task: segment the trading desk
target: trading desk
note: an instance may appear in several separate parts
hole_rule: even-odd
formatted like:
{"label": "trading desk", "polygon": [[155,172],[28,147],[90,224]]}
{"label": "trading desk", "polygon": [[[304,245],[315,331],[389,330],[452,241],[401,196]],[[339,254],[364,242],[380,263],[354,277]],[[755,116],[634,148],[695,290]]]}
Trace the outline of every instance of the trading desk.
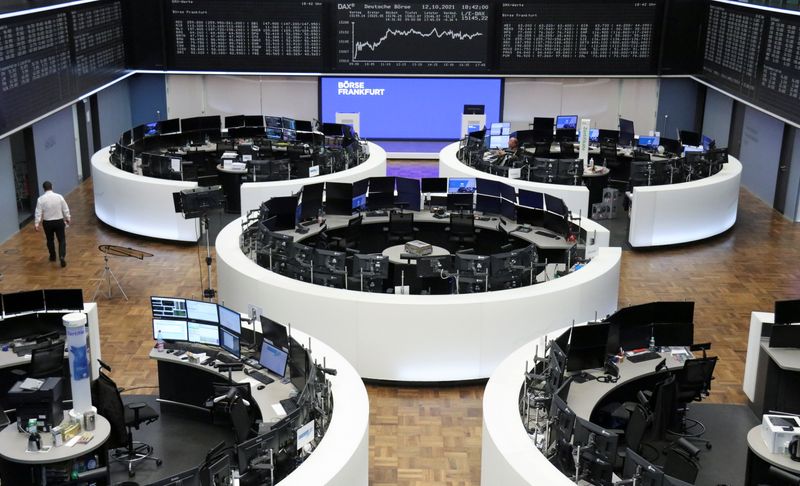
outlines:
{"label": "trading desk", "polygon": [[[220,300],[235,308],[247,308],[248,303],[263,307],[265,316],[277,322],[286,323],[326,341],[351,362],[362,377],[375,380],[411,382],[437,382],[485,379],[504,358],[522,342],[526,342],[546,332],[553,322],[586,321],[613,311],[617,305],[621,252],[619,248],[600,247],[591,262],[579,270],[562,277],[532,286],[485,293],[453,295],[402,295],[376,294],[330,288],[298,281],[262,268],[244,254],[240,247],[241,221],[233,221],[220,232],[216,241]],[[549,238],[541,244],[563,245]],[[329,228],[339,223],[329,216]],[[479,224],[498,225],[490,221]],[[583,219],[582,224],[595,224]]]}
{"label": "trading desk", "polygon": [[[544,328],[547,333],[515,350],[497,366],[486,386],[483,401],[483,420],[481,478],[481,485],[528,486],[566,486],[576,484],[559,471],[535,446],[524,427],[520,417],[519,407],[520,393],[525,381],[524,370],[529,369],[536,352],[544,349],[546,337],[554,338],[567,328],[555,329],[562,324],[552,324]],[[578,418],[590,420],[596,409],[609,399],[612,394],[623,392],[625,388],[632,387],[638,388],[655,377],[654,369],[659,360],[655,360],[633,363],[626,359],[620,365],[620,380],[616,383],[603,383],[596,381],[588,381],[584,383],[572,383],[567,402]],[[668,353],[661,353],[667,360],[667,368],[678,368],[684,365]]]}

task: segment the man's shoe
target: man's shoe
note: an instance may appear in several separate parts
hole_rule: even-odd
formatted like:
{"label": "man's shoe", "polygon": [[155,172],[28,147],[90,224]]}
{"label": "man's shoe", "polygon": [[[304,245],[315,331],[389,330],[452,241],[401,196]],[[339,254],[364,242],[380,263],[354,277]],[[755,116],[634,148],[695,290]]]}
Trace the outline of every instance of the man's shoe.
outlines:
{"label": "man's shoe", "polygon": [[49,261],[53,262],[56,261],[56,257],[54,256],[50,256],[49,259]]}
{"label": "man's shoe", "polygon": [[65,260],[63,259],[62,258],[60,262],[61,266],[62,267],[66,267],[67,264]]}

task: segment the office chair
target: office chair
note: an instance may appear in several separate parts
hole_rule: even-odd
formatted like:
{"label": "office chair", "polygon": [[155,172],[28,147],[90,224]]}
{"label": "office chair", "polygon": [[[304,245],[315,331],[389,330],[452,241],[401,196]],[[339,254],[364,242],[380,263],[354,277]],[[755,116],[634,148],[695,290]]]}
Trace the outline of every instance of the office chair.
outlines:
{"label": "office chair", "polygon": [[452,242],[458,243],[460,249],[467,243],[474,244],[476,240],[474,218],[472,214],[463,214],[451,213],[450,216],[449,235],[448,240]]}
{"label": "office chair", "polygon": [[329,238],[335,248],[345,251],[357,248],[360,240],[363,219],[363,215],[360,214],[349,219],[347,229],[345,236],[341,237],[335,236]]}
{"label": "office chair", "polygon": [[63,340],[59,340],[47,346],[33,350],[31,354],[31,362],[28,370],[16,369],[11,370],[11,373],[19,377],[23,377],[40,378],[52,376],[66,376],[64,372],[64,360],[65,344]]}
{"label": "office chair", "polygon": [[[644,436],[652,422],[652,417],[649,411],[641,404],[635,404],[631,412],[627,424],[624,430],[611,430],[623,438],[625,447],[619,447],[617,454],[617,465],[621,466],[627,455],[626,447],[639,455],[644,445],[642,441]],[[656,450],[656,460],[659,454]]]}
{"label": "office chair", "polygon": [[414,236],[414,214],[411,212],[405,212],[401,213],[396,211],[390,213],[387,241],[389,243],[404,243],[402,242],[413,240]]}
{"label": "office chair", "polygon": [[698,457],[700,450],[686,440],[681,438],[670,446],[667,450],[665,462],[663,468],[664,474],[673,477],[691,484],[695,483],[699,469]]}
{"label": "office chair", "polygon": [[771,465],[770,464],[767,474],[770,483],[758,483],[762,486],[800,486],[800,476],[794,474]]}
{"label": "office chair", "polygon": [[[669,431],[671,434],[690,439],[690,440],[703,443],[708,450],[712,447],[710,441],[700,438],[705,431],[705,427],[701,422],[687,417],[688,404],[693,401],[701,401],[709,395],[711,382],[713,378],[713,374],[718,357],[705,357],[697,359],[689,359],[684,362],[684,367],[676,373],[677,392],[676,396],[677,408],[680,429],[676,431]],[[699,432],[688,432],[695,427],[699,427]]]}
{"label": "office chair", "polygon": [[658,383],[649,398],[649,408],[652,415],[652,420],[651,435],[653,439],[662,440],[666,437],[667,430],[674,408],[677,390],[676,377],[670,374]]}
{"label": "office chair", "polygon": [[[107,419],[111,426],[111,432],[107,444],[110,450],[110,459],[127,464],[127,468],[129,477],[135,477],[134,467],[145,460],[153,460],[158,467],[162,464],[162,460],[152,455],[154,449],[150,445],[133,440],[132,429],[138,430],[140,425],[152,423],[159,418],[159,414],[152,408],[143,402],[124,404],[120,395],[120,391],[113,380],[102,372],[93,384],[93,404],[97,409],[98,413]],[[110,371],[110,367],[101,362],[101,368]]]}
{"label": "office chair", "polygon": [[575,154],[574,145],[572,142],[561,142],[559,143],[560,149],[560,153],[563,155],[573,155]]}

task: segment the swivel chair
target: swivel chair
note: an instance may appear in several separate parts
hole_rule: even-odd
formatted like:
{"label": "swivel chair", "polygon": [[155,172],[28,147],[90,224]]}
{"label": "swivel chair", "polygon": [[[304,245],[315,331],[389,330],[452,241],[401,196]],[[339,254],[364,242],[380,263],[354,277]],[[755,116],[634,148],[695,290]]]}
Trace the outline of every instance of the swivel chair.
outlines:
{"label": "swivel chair", "polygon": [[30,367],[27,371],[20,369],[14,369],[10,372],[19,377],[23,377],[40,378],[52,376],[64,376],[64,354],[65,346],[63,340],[59,340],[47,346],[32,350]]}
{"label": "swivel chair", "polygon": [[768,478],[770,482],[765,484],[759,483],[762,486],[800,486],[800,476],[778,468],[774,466],[770,465],[767,474]]}
{"label": "swivel chair", "polygon": [[473,215],[468,213],[464,214],[451,213],[450,216],[449,235],[448,240],[459,244],[459,248],[463,248],[465,244],[474,244],[476,240],[475,232],[474,219]]}
{"label": "swivel chair", "polygon": [[695,483],[699,469],[698,457],[700,450],[684,439],[681,438],[670,446],[667,450],[665,462],[663,468],[664,474],[673,477],[691,484]]}
{"label": "swivel chair", "polygon": [[357,248],[360,241],[362,224],[363,220],[363,215],[360,214],[349,219],[347,229],[346,235],[342,237],[333,236],[329,239],[337,249],[345,251]]}
{"label": "swivel chair", "polygon": [[[686,438],[694,441],[703,443],[708,450],[712,447],[710,441],[700,438],[705,431],[705,427],[701,422],[687,417],[688,404],[693,401],[701,401],[709,395],[711,382],[713,378],[713,374],[718,357],[704,357],[702,358],[685,360],[683,368],[676,373],[677,392],[676,397],[679,429],[675,431],[669,431],[674,435]],[[688,432],[694,427],[700,428],[699,432]]]}
{"label": "swivel chair", "polygon": [[[93,403],[99,413],[109,421],[111,426],[111,433],[108,440],[108,445],[111,459],[126,464],[129,477],[135,477],[134,467],[146,460],[154,461],[158,467],[162,464],[162,460],[152,455],[154,449],[150,445],[133,440],[133,429],[138,430],[140,425],[152,423],[158,419],[159,415],[153,408],[142,402],[123,404],[120,391],[113,380],[101,371],[98,378],[93,384]],[[101,362],[101,368],[110,371],[110,367]]]}
{"label": "swivel chair", "polygon": [[400,243],[412,240],[414,236],[414,214],[411,212],[392,212],[390,215],[387,240],[388,243]]}
{"label": "swivel chair", "polygon": [[[636,404],[631,412],[625,430],[611,430],[624,438],[624,445],[631,450],[639,455],[644,445],[642,441],[646,433],[652,422],[652,417],[648,410],[641,404]],[[617,453],[617,466],[622,465],[627,455],[627,451],[624,447],[619,447]],[[658,455],[656,450],[656,459]]]}

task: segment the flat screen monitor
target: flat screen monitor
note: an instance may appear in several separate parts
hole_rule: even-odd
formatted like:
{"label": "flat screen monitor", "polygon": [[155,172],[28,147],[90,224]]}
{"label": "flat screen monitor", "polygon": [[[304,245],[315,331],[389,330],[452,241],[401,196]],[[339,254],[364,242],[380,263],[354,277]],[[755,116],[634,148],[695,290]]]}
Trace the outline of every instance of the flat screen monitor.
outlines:
{"label": "flat screen monitor", "polygon": [[526,206],[532,208],[540,209],[544,209],[544,194],[539,192],[532,191],[521,189],[519,189],[518,194],[518,200],[520,205]]}
{"label": "flat screen monitor", "polygon": [[567,209],[564,203],[560,198],[553,196],[549,194],[544,194],[545,204],[546,205],[545,209],[550,212],[561,216],[566,215]]}
{"label": "flat screen monitor", "polygon": [[296,213],[298,202],[298,196],[282,196],[271,198],[267,203],[270,217],[276,216],[275,231],[283,230],[294,229],[296,224]]}
{"label": "flat screen monitor", "polygon": [[220,333],[218,324],[208,324],[189,321],[187,325],[188,331],[188,341],[193,343],[219,346]]}
{"label": "flat screen monitor", "polygon": [[539,227],[544,227],[545,214],[544,210],[540,209],[527,207],[519,204],[516,208],[516,222],[519,224],[524,224]]}
{"label": "flat screen monitor", "polygon": [[499,123],[492,123],[490,126],[490,136],[510,135],[510,123],[506,122],[501,122]]}
{"label": "flat screen monitor", "polygon": [[363,179],[353,183],[352,190],[352,196],[355,197],[365,195],[367,194],[369,182],[369,179]]}
{"label": "flat screen monitor", "polygon": [[326,136],[340,137],[344,135],[344,126],[340,124],[332,123],[323,123],[321,129],[322,133]]}
{"label": "flat screen monitor", "polygon": [[159,134],[163,135],[168,134],[177,133],[181,131],[180,126],[180,118],[174,118],[157,122],[157,129]]}
{"label": "flat screen monitor", "polygon": [[618,441],[617,434],[601,427],[587,420],[577,417],[573,437],[573,445],[590,446],[593,453],[601,459],[612,464],[615,463]]}
{"label": "flat screen monitor", "polygon": [[323,205],[324,183],[318,183],[314,184],[305,184],[302,189],[300,221],[306,221],[317,217]]}
{"label": "flat screen monitor", "polygon": [[470,115],[481,115],[485,114],[485,105],[479,104],[465,104],[463,108],[463,114]]}
{"label": "flat screen monitor", "polygon": [[215,323],[219,323],[219,317],[216,303],[192,300],[186,299],[187,317],[189,321],[194,321]]}
{"label": "flat screen monitor", "polygon": [[206,463],[199,467],[197,476],[201,486],[213,486],[231,484],[232,478],[232,467],[231,454],[227,452],[217,457],[211,459],[207,459]]}
{"label": "flat screen monitor", "polygon": [[448,178],[421,178],[421,193],[444,193],[448,192]]}
{"label": "flat screen monitor", "polygon": [[260,318],[263,338],[267,340],[277,347],[284,349],[289,349],[289,342],[287,328],[283,325],[276,322],[262,315]]}
{"label": "flat screen monitor", "polygon": [[195,484],[198,469],[197,467],[178,473],[154,482],[148,483],[147,486],[187,486]]}
{"label": "flat screen monitor", "polygon": [[48,311],[84,311],[84,306],[82,289],[44,289],[45,306]]}
{"label": "flat screen monitor", "polygon": [[264,116],[262,115],[245,115],[243,120],[244,124],[243,126],[250,127],[265,127]]}
{"label": "flat screen monitor", "polygon": [[664,474],[662,470],[656,467],[651,463],[629,448],[626,451],[624,465],[622,475],[622,479],[632,479],[636,477],[636,485],[647,486],[661,486]]}
{"label": "flat screen monitor", "polygon": [[779,348],[800,348],[800,325],[772,325],[769,343],[770,347]]}
{"label": "flat screen monitor", "polygon": [[153,318],[153,340],[157,339],[160,330],[162,339],[170,341],[186,341],[188,337],[187,321],[183,320],[174,320]]}
{"label": "flat screen monitor", "polygon": [[638,140],[638,146],[644,148],[648,150],[656,150],[660,143],[660,137],[656,136],[640,136]]}
{"label": "flat screen monitor", "polygon": [[607,351],[610,328],[610,324],[605,323],[591,325],[577,326],[572,329],[570,343],[567,355],[567,371],[575,371],[587,369],[603,368],[605,361]]}
{"label": "flat screen monitor", "polygon": [[685,130],[679,130],[679,139],[681,144],[691,146],[702,146],[702,139],[701,134],[696,132]]}
{"label": "flat screen monitor", "polygon": [[164,318],[187,319],[186,299],[174,297],[164,297],[150,296],[152,313],[154,318]]}
{"label": "flat screen monitor", "polygon": [[449,193],[447,196],[447,209],[451,211],[467,210],[471,210],[473,206],[473,194],[470,192],[463,193]]}
{"label": "flat screen monitor", "polygon": [[781,324],[800,323],[800,300],[786,300],[782,301],[776,301],[774,305],[774,324]]}
{"label": "flat screen monitor", "polygon": [[3,304],[4,314],[7,316],[45,311],[45,305],[44,292],[41,290],[27,291],[7,294],[3,294]]}
{"label": "flat screen monitor", "polygon": [[701,140],[702,144],[704,150],[707,151],[714,149],[716,144],[715,140],[705,135],[703,135]]}
{"label": "flat screen monitor", "polygon": [[694,342],[694,324],[691,322],[682,322],[670,323],[658,322],[653,324],[653,335],[656,346],[691,346]]}
{"label": "flat screen monitor", "polygon": [[224,328],[220,327],[219,330],[219,346],[223,349],[237,358],[241,358],[240,345],[240,339],[239,334],[236,334]]}
{"label": "flat screen monitor", "polygon": [[634,323],[626,324],[612,325],[610,333],[613,334],[616,329],[617,335],[617,339],[609,338],[610,341],[615,341],[609,348],[617,349],[621,348],[626,351],[636,350],[648,347],[653,333],[653,325],[649,323]]}
{"label": "flat screen monitor", "polygon": [[307,381],[308,367],[308,354],[306,351],[300,344],[293,342],[290,348],[289,355],[289,359],[290,379],[293,386],[297,389],[298,393],[302,393],[303,390]]}
{"label": "flat screen monitor", "polygon": [[628,147],[632,145],[634,140],[634,134],[632,133],[619,131],[618,145],[624,147]]}
{"label": "flat screen monitor", "polygon": [[490,265],[490,256],[482,255],[460,254],[455,254],[455,268],[462,276],[475,277],[483,277],[488,274]]}
{"label": "flat screen monitor", "polygon": [[634,126],[634,122],[632,120],[621,118],[619,118],[619,132],[622,133],[635,134]]}
{"label": "flat screen monitor", "polygon": [[419,179],[396,177],[396,186],[398,195],[403,194],[410,194],[412,199],[415,197],[417,201],[416,207],[418,211],[419,202],[421,191],[420,183]]}
{"label": "flat screen monitor", "polygon": [[275,346],[266,339],[265,337],[261,347],[259,360],[259,364],[271,372],[281,377],[285,377],[288,354],[288,352]]}
{"label": "flat screen monitor", "polygon": [[499,197],[501,196],[500,182],[495,180],[476,178],[476,190],[479,195],[483,195]]}
{"label": "flat screen monitor", "polygon": [[517,217],[516,213],[517,205],[505,198],[501,198],[500,207],[500,214],[507,219],[511,220],[516,221]]}
{"label": "flat screen monitor", "polygon": [[370,177],[369,180],[369,193],[389,193],[393,194],[395,189],[395,177]]}
{"label": "flat screen monitor", "polygon": [[283,127],[282,117],[270,116],[265,116],[265,126],[269,128],[280,129],[284,128]]}
{"label": "flat screen monitor", "polygon": [[316,272],[327,273],[337,273],[343,275],[346,271],[346,253],[344,252],[320,249],[319,248],[314,250],[313,261],[313,265]]}
{"label": "flat screen monitor", "polygon": [[327,214],[334,215],[339,215],[350,216],[352,213],[352,193],[353,189],[352,184],[340,182],[327,182],[325,188],[325,210]]}
{"label": "flat screen monitor", "polygon": [[234,115],[232,116],[228,116],[224,117],[224,122],[225,128],[232,128],[241,127],[245,126],[244,119],[245,119],[244,115]]}
{"label": "flat screen monitor", "polygon": [[140,125],[135,127],[132,129],[132,140],[133,142],[137,142],[143,139],[146,128],[146,126],[144,125]]}
{"label": "flat screen monitor", "polygon": [[440,255],[438,256],[425,256],[421,257],[416,260],[416,273],[419,278],[437,277],[441,277],[444,272],[451,272],[453,268],[453,259],[452,255]]}
{"label": "flat screen monitor", "polygon": [[576,130],[572,129],[557,129],[556,132],[555,141],[562,143],[573,143],[578,141],[578,135]]}
{"label": "flat screen monitor", "polygon": [[230,331],[238,335],[241,334],[241,314],[220,304],[218,307],[219,319],[219,323],[221,327]]}
{"label": "flat screen monitor", "polygon": [[576,115],[560,115],[556,117],[556,126],[555,124],[557,130],[564,129],[572,129],[574,132],[577,128],[577,124],[578,118]]}
{"label": "flat screen monitor", "polygon": [[237,455],[238,471],[240,475],[244,475],[251,467],[251,464],[257,459],[262,460],[268,458],[270,449],[277,450],[280,446],[278,443],[278,438],[276,434],[269,433],[263,434],[240,443],[236,446]]}
{"label": "flat screen monitor", "polygon": [[283,140],[283,130],[278,128],[267,128],[265,132],[265,136],[268,140],[273,141],[278,141],[278,142]]}
{"label": "flat screen monitor", "polygon": [[617,144],[619,139],[619,131],[615,130],[599,129],[598,136],[598,141],[601,143]]}
{"label": "flat screen monitor", "polygon": [[513,250],[509,252],[498,253],[491,255],[491,262],[490,266],[491,276],[496,277],[501,277],[522,270],[529,269],[532,262],[531,259],[532,253],[530,248],[522,248]]}
{"label": "flat screen monitor", "polygon": [[677,140],[661,137],[660,140],[660,144],[664,149],[665,153],[677,155],[682,155],[683,151],[683,147],[681,142]]}
{"label": "flat screen monitor", "polygon": [[151,137],[159,135],[159,133],[157,127],[157,122],[152,122],[144,125],[144,129],[143,136],[145,138]]}
{"label": "flat screen monitor", "polygon": [[380,210],[392,208],[394,207],[394,194],[389,192],[383,193],[370,193],[366,201],[367,208],[371,210]]}
{"label": "flat screen monitor", "polygon": [[501,198],[497,196],[491,196],[482,194],[478,194],[476,198],[476,203],[475,210],[486,214],[501,214]]}
{"label": "flat screen monitor", "polygon": [[295,130],[304,132],[312,132],[313,130],[313,125],[311,121],[307,120],[295,120]]}
{"label": "flat screen monitor", "polygon": [[448,181],[448,193],[471,193],[475,192],[476,188],[476,178],[450,178]]}
{"label": "flat screen monitor", "polygon": [[489,148],[492,149],[506,149],[509,145],[509,141],[510,137],[507,135],[493,135],[490,137]]}
{"label": "flat screen monitor", "polygon": [[539,132],[543,132],[553,135],[554,119],[550,117],[534,117],[533,122],[533,130]]}

